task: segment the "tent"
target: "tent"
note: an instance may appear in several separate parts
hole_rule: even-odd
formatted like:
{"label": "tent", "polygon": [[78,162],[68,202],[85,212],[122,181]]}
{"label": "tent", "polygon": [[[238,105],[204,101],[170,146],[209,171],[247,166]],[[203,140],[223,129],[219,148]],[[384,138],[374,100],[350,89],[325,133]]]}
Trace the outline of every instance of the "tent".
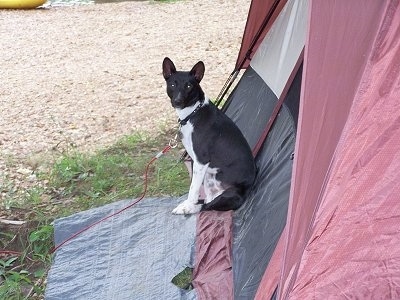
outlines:
{"label": "tent", "polygon": [[[272,0],[252,0],[237,63],[226,88],[230,87],[239,70],[245,71],[226,100],[223,110],[236,122],[253,148],[258,169],[256,182],[245,204],[236,212],[203,212],[194,216],[172,216],[170,212],[180,198],[146,199],[133,208],[81,235],[57,251],[48,279],[45,299],[344,299],[400,299],[400,291],[400,142],[400,2],[395,0],[370,1]],[[56,243],[101,217],[126,205],[130,200],[124,200],[55,221],[55,239]],[[193,268],[192,290],[178,289],[170,280],[186,266]]]}

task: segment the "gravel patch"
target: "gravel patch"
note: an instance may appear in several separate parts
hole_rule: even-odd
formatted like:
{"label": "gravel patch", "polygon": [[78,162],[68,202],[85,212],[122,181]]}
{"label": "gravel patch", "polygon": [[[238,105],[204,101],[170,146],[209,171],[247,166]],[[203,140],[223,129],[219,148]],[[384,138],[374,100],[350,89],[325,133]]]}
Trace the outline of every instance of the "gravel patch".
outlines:
{"label": "gravel patch", "polygon": [[[175,62],[178,69],[189,69],[199,60],[204,60],[206,71],[202,86],[209,97],[215,98],[234,67],[241,41],[250,1],[246,0],[201,0],[195,1],[180,1],[172,3],[160,3],[149,1],[127,2],[27,10],[0,10],[1,69],[0,74],[0,181],[5,178],[19,178],[20,182],[32,179],[32,172],[53,149],[61,151],[71,147],[89,151],[111,144],[122,136],[138,130],[158,134],[162,129],[176,126],[176,116],[167,99],[161,71],[163,57],[168,56]],[[3,195],[7,192],[4,182],[2,190]]]}

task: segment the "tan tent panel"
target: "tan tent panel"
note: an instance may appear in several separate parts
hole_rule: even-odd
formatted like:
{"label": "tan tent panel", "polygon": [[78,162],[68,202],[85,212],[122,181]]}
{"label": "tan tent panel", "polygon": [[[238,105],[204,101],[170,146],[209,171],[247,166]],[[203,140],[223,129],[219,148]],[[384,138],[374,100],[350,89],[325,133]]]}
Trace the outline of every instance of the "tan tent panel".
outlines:
{"label": "tan tent panel", "polygon": [[238,69],[247,68],[250,61],[259,45],[277,17],[288,0],[252,0],[245,29],[240,50],[238,56],[236,67]]}

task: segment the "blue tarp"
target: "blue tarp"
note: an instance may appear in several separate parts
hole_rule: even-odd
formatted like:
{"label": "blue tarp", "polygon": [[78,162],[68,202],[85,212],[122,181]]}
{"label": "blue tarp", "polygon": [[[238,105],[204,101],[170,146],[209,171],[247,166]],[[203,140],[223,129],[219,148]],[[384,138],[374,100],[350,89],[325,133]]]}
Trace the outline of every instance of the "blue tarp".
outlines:
{"label": "blue tarp", "polygon": [[[180,198],[147,198],[131,208],[101,223],[78,236],[62,247],[56,252],[53,264],[49,273],[46,292],[46,300],[93,299],[190,299],[195,297],[195,292],[182,290],[171,283],[171,279],[186,267],[192,265],[195,235],[196,216],[178,216],[170,214],[172,210],[182,199]],[[124,200],[97,208],[75,214],[55,221],[55,243],[59,244],[72,234],[92,223],[129,205],[134,200]]]}

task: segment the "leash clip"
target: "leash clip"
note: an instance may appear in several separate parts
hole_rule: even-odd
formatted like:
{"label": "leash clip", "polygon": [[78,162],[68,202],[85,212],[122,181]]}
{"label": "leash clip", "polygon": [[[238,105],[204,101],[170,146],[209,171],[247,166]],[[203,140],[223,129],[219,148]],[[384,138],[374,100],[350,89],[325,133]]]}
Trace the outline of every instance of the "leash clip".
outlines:
{"label": "leash clip", "polygon": [[169,140],[169,144],[168,144],[172,149],[177,147],[178,143],[177,141],[178,137],[178,134],[176,134],[174,138]]}

